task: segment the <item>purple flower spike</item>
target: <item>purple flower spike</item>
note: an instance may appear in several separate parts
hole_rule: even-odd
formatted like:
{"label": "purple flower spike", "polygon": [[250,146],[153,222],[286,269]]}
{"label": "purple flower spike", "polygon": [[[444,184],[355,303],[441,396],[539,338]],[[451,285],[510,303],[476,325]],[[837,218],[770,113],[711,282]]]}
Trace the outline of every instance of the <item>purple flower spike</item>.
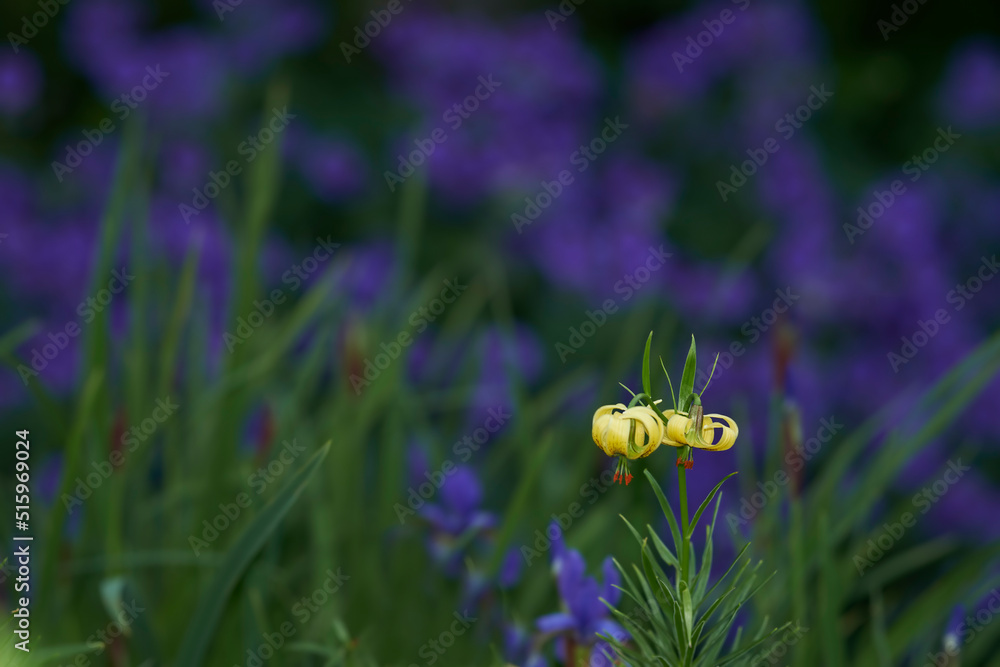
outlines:
{"label": "purple flower spike", "polygon": [[606,656],[611,655],[610,645],[596,637],[598,633],[608,635],[620,640],[628,639],[628,633],[617,623],[611,619],[610,611],[603,601],[615,606],[621,599],[621,592],[617,587],[620,583],[620,577],[610,556],[602,563],[603,584],[599,584],[595,578],[586,576],[586,564],[580,552],[565,547],[558,524],[552,523],[547,531],[549,536],[556,535],[552,540],[552,568],[564,611],[546,615],[536,619],[536,629],[544,635],[569,637],[577,646],[591,646],[591,664],[613,664]]}

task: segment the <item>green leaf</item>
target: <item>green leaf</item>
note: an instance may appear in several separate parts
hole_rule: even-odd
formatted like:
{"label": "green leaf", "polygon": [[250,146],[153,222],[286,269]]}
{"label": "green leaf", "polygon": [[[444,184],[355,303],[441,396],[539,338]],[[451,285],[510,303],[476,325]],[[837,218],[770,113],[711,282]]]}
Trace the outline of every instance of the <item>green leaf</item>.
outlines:
{"label": "green leaf", "polygon": [[697,524],[701,516],[723,484],[730,478],[737,474],[737,472],[733,472],[728,475],[719,482],[712,490],[701,504],[695,514],[690,523],[688,530],[688,538],[692,535]]}
{"label": "green leaf", "polygon": [[680,591],[681,606],[685,632],[686,645],[691,646],[693,631],[693,616],[694,610],[690,592],[687,582],[681,581],[678,584]]}
{"label": "green leaf", "polygon": [[655,548],[657,552],[664,561],[676,568],[681,567],[678,559],[662,541],[658,535],[648,523],[647,525],[647,529],[652,539]]}
{"label": "green leaf", "polygon": [[743,656],[767,641],[771,638],[792,626],[792,622],[789,622],[784,625],[775,629],[767,635],[760,638],[748,645],[733,653],[726,655],[717,662],[718,666],[727,664]]}
{"label": "green leaf", "polygon": [[666,370],[662,357],[659,358],[659,359],[670,389],[673,408],[676,412],[678,409],[677,402],[672,385],[669,374]]}
{"label": "green leaf", "polygon": [[327,442],[305,465],[267,506],[252,521],[229,550],[223,563],[193,612],[174,664],[190,667],[201,667],[228,599],[247,568],[298,499],[329,452],[332,443]]}
{"label": "green leaf", "polygon": [[684,368],[682,377],[678,392],[678,399],[679,409],[686,412],[689,406],[688,404],[691,398],[693,392],[696,370],[696,346],[693,334],[691,343]]}
{"label": "green leaf", "polygon": [[[887,639],[891,655],[900,657],[911,643],[940,621],[941,615],[947,615],[963,597],[967,588],[983,578],[983,574],[1000,554],[1000,546],[995,545],[990,548],[976,551],[960,561],[946,574],[937,579],[932,586],[915,599],[907,599],[894,614],[891,610],[888,615],[893,621],[887,632]],[[877,649],[871,637],[864,637],[863,642],[851,664],[858,667],[875,667],[879,665]]]}
{"label": "green leaf", "polygon": [[642,384],[644,392],[650,397],[650,402],[653,402],[650,380],[650,374],[649,357],[653,332],[650,332],[646,342],[642,364]]}
{"label": "green leaf", "polygon": [[623,515],[618,515],[625,523],[629,530],[635,538],[641,549],[646,541]]}
{"label": "green leaf", "polygon": [[101,642],[70,644],[57,646],[32,649],[33,661],[26,664],[39,665],[43,665],[57,661],[64,661],[68,659],[72,659],[81,654],[96,653],[105,649],[105,645]]}
{"label": "green leaf", "polygon": [[541,445],[536,448],[525,473],[521,475],[520,482],[508,507],[504,514],[505,520],[498,533],[495,543],[494,555],[487,568],[487,573],[498,573],[502,563],[505,551],[513,536],[524,513],[528,510],[531,493],[554,441],[553,433],[548,433],[543,436]]}
{"label": "green leaf", "polygon": [[716,368],[718,361],[720,355],[717,353],[716,357],[713,364],[710,374],[707,380],[700,393],[703,395],[707,389],[709,385],[711,380],[714,376],[714,372]]}
{"label": "green leaf", "polygon": [[833,667],[845,664],[844,642],[841,634],[840,617],[840,606],[842,586],[834,564],[833,544],[830,533],[828,515],[824,513],[819,517],[820,555],[821,573],[820,617],[821,637],[827,664]]}
{"label": "green leaf", "polygon": [[[75,478],[83,467],[84,435],[94,416],[94,407],[103,378],[103,373],[97,370],[91,372],[83,387],[78,405],[72,421],[65,449],[65,463],[56,497],[60,499],[70,494]],[[50,546],[42,552],[41,582],[58,582],[55,570],[56,566],[55,560],[59,554],[58,546],[61,542],[62,529],[67,515],[66,503],[61,501],[54,504],[45,527],[45,543]]]}
{"label": "green leaf", "polygon": [[679,555],[682,543],[681,533],[675,516],[660,486],[648,468],[644,472],[652,487],[668,523],[674,540],[675,550]]}
{"label": "green leaf", "polygon": [[[719,579],[708,591],[705,597],[709,598],[714,591],[726,578],[733,569],[741,560],[751,543],[746,543],[741,549],[726,572]],[[738,581],[743,572],[749,564],[749,558],[741,568],[739,573],[735,577],[734,581]]]}
{"label": "green leaf", "polygon": [[715,527],[722,496],[721,494],[717,496],[711,524],[706,527],[706,540],[701,565],[695,578],[694,591],[694,599],[696,608],[701,604],[708,581],[711,576],[711,567],[713,559],[714,543],[713,545]]}
{"label": "green leaf", "polygon": [[871,616],[872,640],[878,656],[879,663],[883,665],[888,665],[892,664],[892,660],[891,653],[885,631],[885,616],[883,600],[881,591],[877,590],[872,593],[870,609]]}
{"label": "green leaf", "polygon": [[[118,622],[125,634],[129,639],[129,644],[132,648],[139,664],[150,662],[161,665],[161,659],[156,638],[152,628],[150,609],[129,579],[125,577],[114,577],[102,581],[100,585],[101,599],[110,618]],[[129,601],[136,610],[135,614],[130,613]]]}
{"label": "green leaf", "polygon": [[736,587],[732,587],[721,595],[706,611],[702,616],[694,629],[693,636],[693,645],[697,648],[700,637],[704,629],[712,616],[721,604],[725,601],[726,597],[734,591]]}

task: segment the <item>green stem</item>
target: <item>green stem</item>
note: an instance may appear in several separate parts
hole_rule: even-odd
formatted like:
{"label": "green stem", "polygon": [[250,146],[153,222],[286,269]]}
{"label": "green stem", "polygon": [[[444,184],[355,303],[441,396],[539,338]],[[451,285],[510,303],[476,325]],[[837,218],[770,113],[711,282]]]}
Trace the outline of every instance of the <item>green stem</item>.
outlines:
{"label": "green stem", "polygon": [[634,396],[628,405],[629,408],[633,407],[641,402],[643,398],[649,399],[649,402],[652,403],[652,398],[642,391]]}
{"label": "green stem", "polygon": [[[690,532],[688,502],[686,482],[686,469],[681,465],[678,469],[678,481],[682,528],[681,559],[680,579],[677,586],[677,591],[684,608],[682,612],[686,618],[692,618],[689,571],[690,565],[689,559],[690,549]],[[689,650],[691,639],[689,625],[685,622],[683,656],[682,667],[690,667],[694,652]],[[682,457],[686,458],[688,450],[685,446]],[[681,582],[683,582],[683,593],[682,591]]]}
{"label": "green stem", "polygon": [[681,572],[681,580],[687,584],[688,580],[688,565],[690,548],[689,517],[686,481],[686,469],[681,465],[678,469],[679,494],[682,526]]}

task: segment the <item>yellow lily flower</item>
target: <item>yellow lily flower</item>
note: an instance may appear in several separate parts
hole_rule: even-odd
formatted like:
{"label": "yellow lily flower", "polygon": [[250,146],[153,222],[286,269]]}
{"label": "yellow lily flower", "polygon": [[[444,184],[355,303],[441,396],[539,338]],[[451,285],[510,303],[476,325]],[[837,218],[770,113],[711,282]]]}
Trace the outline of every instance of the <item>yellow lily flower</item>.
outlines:
{"label": "yellow lily flower", "polygon": [[[651,408],[639,405],[630,408],[620,404],[601,406],[594,414],[592,425],[592,436],[595,444],[609,456],[619,456],[625,459],[638,459],[649,455],[658,448],[665,437],[665,425]],[[628,484],[632,478],[622,460],[613,480],[623,479]],[[630,434],[633,424],[635,428],[634,441],[630,443]]]}
{"label": "yellow lily flower", "polygon": [[662,444],[678,447],[690,446],[694,448],[709,451],[723,451],[732,447],[738,436],[738,426],[730,417],[715,413],[702,415],[700,404],[689,415],[672,410],[663,411],[667,421]]}

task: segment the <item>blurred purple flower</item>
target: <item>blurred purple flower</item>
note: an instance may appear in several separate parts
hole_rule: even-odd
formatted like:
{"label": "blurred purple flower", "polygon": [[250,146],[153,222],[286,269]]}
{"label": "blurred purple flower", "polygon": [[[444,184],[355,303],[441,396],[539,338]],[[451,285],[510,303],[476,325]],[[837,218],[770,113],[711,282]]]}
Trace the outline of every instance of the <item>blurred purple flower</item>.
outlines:
{"label": "blurred purple flower", "polygon": [[175,199],[158,194],[150,204],[149,233],[151,246],[172,264],[181,265],[192,249],[197,249],[199,256],[199,277],[200,293],[208,299],[206,305],[214,312],[223,314],[228,303],[233,257],[233,242],[222,222],[209,211],[203,211],[195,224],[185,224]]}
{"label": "blurred purple flower", "polygon": [[[668,171],[657,165],[632,156],[606,157],[603,168],[593,167],[582,173],[574,173],[574,182],[529,226],[520,228],[514,247],[524,249],[550,281],[585,295],[595,305],[611,297],[623,303],[640,293],[639,289],[650,281],[654,270],[661,275],[651,282],[659,285],[664,279],[672,260],[660,254],[674,251],[662,242],[661,228],[673,209],[677,184]],[[643,292],[652,297],[657,290],[650,286]],[[613,244],[616,252],[608,252],[609,244]]]}
{"label": "blurred purple flower", "polygon": [[[541,178],[550,179],[568,164],[571,154],[580,144],[596,110],[599,79],[598,65],[569,28],[553,32],[541,17],[533,17],[499,28],[483,19],[425,14],[410,10],[372,47],[390,69],[399,94],[415,103],[422,119],[413,136],[423,138],[438,126],[447,134],[447,141],[437,146],[429,161],[431,184],[455,203],[470,203],[495,190],[536,186]],[[414,149],[411,137],[403,139],[395,152],[406,153]],[[497,82],[493,93],[485,93],[481,80]],[[471,100],[465,109],[453,110],[465,100]],[[478,88],[485,99],[471,97]],[[392,169],[397,169],[397,158],[391,158]]]}
{"label": "blurred purple flower", "polygon": [[29,220],[33,218],[35,203],[34,187],[27,175],[13,165],[0,160],[0,200],[5,204],[0,209],[0,223],[4,227],[4,232],[9,234],[11,230],[22,226],[30,227]]}
{"label": "blurred purple flower", "polygon": [[[617,605],[621,597],[621,592],[616,586],[620,585],[620,577],[611,557],[606,558],[602,566],[604,582],[600,585],[595,578],[586,576],[586,563],[578,551],[569,549],[564,545],[561,529],[557,523],[552,523],[547,532],[558,536],[552,541],[552,570],[564,611],[543,616],[536,620],[536,629],[546,636],[567,638],[573,645],[592,647],[591,665],[611,665],[611,659],[600,660],[604,655],[613,655],[610,646],[595,635],[599,633],[611,636],[621,641],[629,636],[620,625],[611,619],[610,611],[601,599],[613,606]],[[556,650],[564,661],[570,658],[564,654],[565,646],[561,641]]]}
{"label": "blurred purple flower", "polygon": [[937,498],[935,502],[928,501],[925,495],[924,500],[928,506],[926,513],[938,530],[985,542],[994,542],[1000,539],[1000,525],[995,519],[1000,507],[1000,491],[985,477],[974,469],[970,471],[965,471],[958,482],[949,486],[943,494],[937,494],[932,484],[953,464],[969,465],[973,461],[959,457],[951,459],[949,463],[937,468],[934,479],[930,480],[928,485],[921,484],[919,489],[914,489],[914,493],[922,493],[922,489],[929,489],[929,498]]}
{"label": "blurred purple flower", "polygon": [[995,126],[1000,118],[1000,50],[992,41],[978,40],[959,47],[953,55],[944,78],[939,96],[939,107],[947,120],[971,128],[986,128]]}
{"label": "blurred purple flower", "polygon": [[512,623],[505,623],[502,628],[503,642],[503,655],[509,663],[525,667],[547,667],[548,661],[540,654],[531,634],[520,625]]}
{"label": "blurred purple flower", "polygon": [[286,148],[289,160],[296,168],[315,195],[326,202],[337,203],[361,192],[369,180],[367,176],[368,167],[364,155],[349,141],[335,139],[298,128],[291,128]]}
{"label": "blurred purple flower", "polygon": [[167,32],[159,33],[144,43],[141,51],[131,55],[131,59],[141,71],[136,71],[119,80],[119,87],[111,94],[120,95],[146,83],[149,70],[161,69],[165,77],[148,95],[149,102],[141,104],[155,114],[159,121],[169,120],[180,123],[191,117],[203,118],[219,116],[224,110],[227,92],[228,74],[224,49],[207,34],[188,28],[177,28]]}
{"label": "blurred purple flower", "polygon": [[347,249],[348,257],[346,266],[339,280],[336,290],[337,295],[345,295],[347,303],[356,309],[365,311],[371,308],[385,292],[386,288],[395,277],[394,267],[396,259],[396,252],[392,244],[386,241],[381,241],[354,245]]}
{"label": "blurred purple flower", "polygon": [[[680,111],[698,104],[723,78],[737,71],[744,72],[757,68],[766,71],[790,62],[798,63],[810,61],[816,38],[813,21],[798,3],[713,2],[697,5],[689,12],[662,22],[637,39],[628,59],[630,105],[642,120],[655,120],[662,114]],[[729,21],[724,23],[720,20],[724,11],[729,12]]]}
{"label": "blurred purple flower", "polygon": [[327,33],[329,25],[327,13],[320,3],[304,0],[294,0],[283,2],[279,0],[259,0],[253,3],[244,3],[219,16],[216,9],[218,3],[208,0],[199,1],[213,17],[218,16],[222,23],[222,41],[240,71],[247,74],[258,74],[284,56],[307,51],[319,44]]}
{"label": "blurred purple flower", "polygon": [[470,530],[475,532],[494,527],[496,523],[496,517],[491,513],[480,509],[483,497],[482,488],[478,478],[472,468],[465,466],[458,466],[448,475],[439,473],[446,476],[439,490],[440,503],[426,503],[419,513],[440,535],[455,538],[461,536]]}
{"label": "blurred purple flower", "polygon": [[[427,522],[432,530],[428,540],[428,550],[435,562],[450,576],[463,576],[466,580],[466,594],[473,597],[483,593],[486,580],[476,583],[476,577],[467,572],[463,564],[463,556],[484,532],[493,529],[497,524],[497,517],[492,513],[481,509],[482,497],[482,488],[474,471],[466,466],[457,466],[448,473],[441,470],[432,472],[431,476],[439,476],[444,479],[437,491],[437,502],[426,501],[418,511],[419,516]],[[427,481],[420,486],[428,486]]]}
{"label": "blurred purple flower", "polygon": [[517,399],[515,393],[518,387],[534,382],[540,376],[543,366],[542,346],[536,334],[525,325],[518,325],[509,333],[493,327],[488,329],[479,341],[476,357],[481,360],[479,380],[470,398],[467,422],[470,429],[479,428],[498,420],[497,413],[514,410]]}
{"label": "blurred purple flower", "polygon": [[89,76],[94,78],[114,71],[120,61],[127,58],[140,39],[139,30],[148,20],[148,8],[139,3],[126,0],[93,0],[86,3],[73,4],[66,10],[67,18],[64,27],[64,40],[70,61],[75,63]]}
{"label": "blurred purple flower", "polygon": [[4,53],[0,58],[0,113],[12,116],[20,115],[35,106],[40,98],[43,86],[43,73],[41,65],[37,58],[29,52],[23,52],[16,55]]}
{"label": "blurred purple flower", "polygon": [[192,117],[215,117],[223,111],[228,73],[224,48],[210,33],[189,27],[176,27],[157,32],[142,31],[149,18],[139,5],[118,0],[98,0],[92,3],[72,9],[67,23],[67,47],[73,60],[93,82],[100,94],[106,98],[117,120],[121,121],[140,107],[161,122],[182,123]]}
{"label": "blurred purple flower", "polygon": [[501,564],[500,571],[498,577],[498,585],[503,589],[507,589],[513,587],[520,579],[523,570],[524,560],[520,551],[517,547],[510,547],[506,553]]}
{"label": "blurred purple flower", "polygon": [[162,191],[189,200],[193,197],[192,189],[204,187],[210,171],[217,168],[211,152],[203,143],[191,140],[177,140],[167,145],[162,152],[159,171]]}
{"label": "blurred purple flower", "polygon": [[11,232],[0,247],[0,254],[12,259],[3,263],[10,292],[19,299],[40,304],[46,314],[62,325],[77,316],[76,307],[84,297],[91,277],[91,270],[97,240],[92,225],[79,221],[67,220],[58,224],[36,223]]}

